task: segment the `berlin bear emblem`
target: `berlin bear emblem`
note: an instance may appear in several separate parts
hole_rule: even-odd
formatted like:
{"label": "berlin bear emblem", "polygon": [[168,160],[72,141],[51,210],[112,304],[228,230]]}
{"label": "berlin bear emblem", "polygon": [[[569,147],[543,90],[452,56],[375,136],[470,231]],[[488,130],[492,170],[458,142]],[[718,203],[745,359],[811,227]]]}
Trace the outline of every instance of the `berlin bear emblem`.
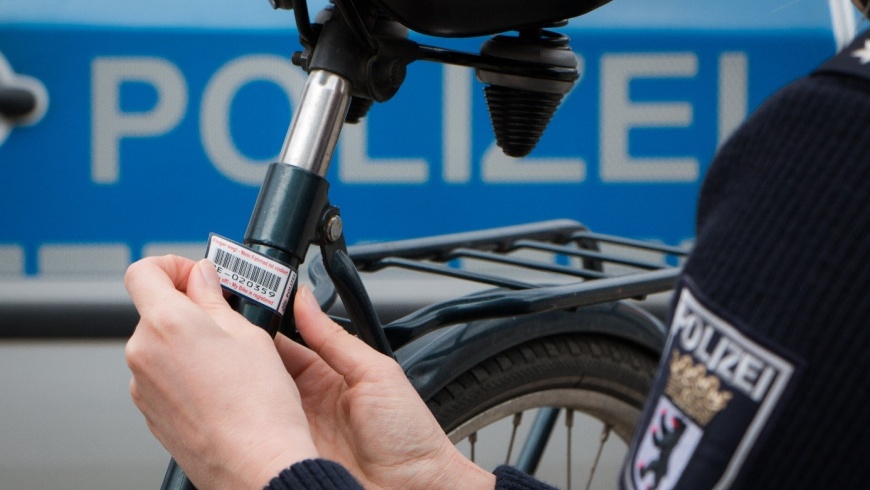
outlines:
{"label": "berlin bear emblem", "polygon": [[[687,426],[685,421],[681,418],[677,416],[672,416],[670,427],[667,421],[667,411],[663,409],[660,413],[660,418],[659,427],[653,426],[651,430],[651,435],[653,443],[659,450],[658,458],[648,463],[639,463],[638,468],[641,478],[645,477],[647,473],[652,472],[654,476],[654,481],[652,485],[648,487],[648,490],[656,490],[663,477],[667,475],[670,457],[674,449],[679,442],[685,431]],[[661,429],[661,435],[657,432]]]}

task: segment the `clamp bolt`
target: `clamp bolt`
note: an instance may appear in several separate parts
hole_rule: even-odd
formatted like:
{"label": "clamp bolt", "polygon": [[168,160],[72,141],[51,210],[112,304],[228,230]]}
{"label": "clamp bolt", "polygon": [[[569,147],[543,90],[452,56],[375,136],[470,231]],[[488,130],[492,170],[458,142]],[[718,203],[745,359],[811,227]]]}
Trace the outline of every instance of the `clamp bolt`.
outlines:
{"label": "clamp bolt", "polygon": [[330,217],[325,225],[325,235],[326,239],[330,242],[334,242],[340,239],[342,235],[343,231],[343,225],[341,217],[339,215],[335,215]]}

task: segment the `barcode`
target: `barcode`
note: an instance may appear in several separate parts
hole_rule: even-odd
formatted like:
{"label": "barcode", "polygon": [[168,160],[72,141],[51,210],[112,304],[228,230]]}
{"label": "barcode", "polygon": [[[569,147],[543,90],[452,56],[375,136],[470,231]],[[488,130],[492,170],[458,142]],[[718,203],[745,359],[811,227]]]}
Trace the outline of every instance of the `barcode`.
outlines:
{"label": "barcode", "polygon": [[214,258],[215,265],[221,267],[228,269],[235,273],[268,289],[276,292],[281,282],[281,277],[273,273],[267,271],[246,261],[242,258],[226,252],[217,248]]}

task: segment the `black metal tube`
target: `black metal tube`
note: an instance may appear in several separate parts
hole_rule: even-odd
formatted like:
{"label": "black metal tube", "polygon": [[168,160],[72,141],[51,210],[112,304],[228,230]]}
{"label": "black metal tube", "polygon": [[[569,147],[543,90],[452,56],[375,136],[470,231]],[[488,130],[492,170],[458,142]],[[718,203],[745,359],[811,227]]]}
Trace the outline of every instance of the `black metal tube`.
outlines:
{"label": "black metal tube", "polygon": [[300,42],[303,46],[308,47],[312,46],[315,38],[313,30],[311,25],[307,3],[307,0],[292,0],[292,4],[298,33]]}
{"label": "black metal tube", "polygon": [[359,337],[371,347],[388,356],[393,357],[393,351],[385,335],[384,331],[363,284],[351,260],[344,250],[338,249],[323,257],[327,260],[329,274],[332,279],[346,309],[353,323],[352,327]]}
{"label": "black metal tube", "polygon": [[333,2],[341,13],[354,36],[361,46],[365,48],[367,52],[372,53],[377,52],[377,44],[372,36],[369,32],[360,12],[352,2],[348,2],[344,0],[333,0]]}
{"label": "black metal tube", "polygon": [[[310,245],[315,238],[321,213],[328,203],[327,194],[328,184],[325,179],[311,172],[296,166],[273,163],[268,170],[245,235],[244,244],[261,253],[285,263],[295,270],[304,259]],[[267,330],[273,337],[279,329],[288,334],[292,333],[293,319],[291,314],[284,315],[283,319],[271,310],[252,301],[240,298],[236,309],[248,320]]]}
{"label": "black metal tube", "polygon": [[677,268],[639,273],[566,285],[542,287],[528,290],[490,292],[443,302],[419,310],[386,326],[387,336],[399,345],[406,343],[438,328],[452,323],[529,314],[564,309],[572,309],[593,304],[637,297],[673,289],[680,272]]}
{"label": "black metal tube", "polygon": [[519,289],[527,289],[534,288],[535,284],[495,275],[487,274],[418,261],[400,258],[391,257],[382,260],[375,264],[379,267],[393,267],[422,272],[471,281],[514,290]]}
{"label": "black metal tube", "polygon": [[541,240],[565,243],[571,240],[572,235],[586,229],[582,224],[571,220],[554,220],[543,222],[499,228],[413,239],[370,245],[354,245],[347,250],[360,270],[376,270],[373,264],[386,257],[401,257],[411,259],[428,259],[438,261],[450,260],[445,258],[451,249],[461,247],[487,250],[506,251],[512,249],[516,240]]}
{"label": "black metal tube", "polygon": [[575,234],[570,238],[573,240],[590,240],[637,248],[668,254],[679,256],[688,256],[691,250],[688,248],[683,248],[653,243],[640,240],[626,238],[617,236],[591,232],[587,231],[582,231]]}
{"label": "black metal tube", "polygon": [[586,249],[542,243],[529,240],[520,240],[515,243],[516,249],[531,249],[573,256],[588,259],[595,259],[599,261],[630,266],[642,269],[651,270],[662,269],[667,265],[632,258],[612,253],[603,253]]}
{"label": "black metal tube", "polygon": [[175,460],[171,459],[162,483],[161,490],[196,490],[196,487],[191,483]]}
{"label": "black metal tube", "polygon": [[474,68],[506,74],[525,76],[550,80],[573,81],[577,80],[578,76],[576,69],[522,61],[451,50],[447,49],[424,45],[420,45],[418,49],[420,59],[430,61]]}
{"label": "black metal tube", "polygon": [[606,274],[577,267],[564,266],[556,264],[550,264],[538,261],[470,249],[460,248],[453,251],[449,256],[452,258],[467,258],[515,266],[528,269],[557,273],[581,278],[596,279],[610,277]]}
{"label": "black metal tube", "polygon": [[520,453],[516,467],[520,470],[528,474],[534,474],[540,461],[558,417],[560,410],[557,408],[539,408],[529,434]]}

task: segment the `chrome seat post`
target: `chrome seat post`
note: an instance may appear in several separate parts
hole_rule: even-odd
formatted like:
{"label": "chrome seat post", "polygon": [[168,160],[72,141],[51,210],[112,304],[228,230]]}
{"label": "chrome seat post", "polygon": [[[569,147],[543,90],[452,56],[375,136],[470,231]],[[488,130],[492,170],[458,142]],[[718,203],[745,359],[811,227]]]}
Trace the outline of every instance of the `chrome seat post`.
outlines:
{"label": "chrome seat post", "polygon": [[300,102],[287,133],[278,159],[280,163],[291,165],[305,169],[322,177],[326,175],[351,100],[351,83],[342,76],[323,70],[312,70],[308,77]]}

